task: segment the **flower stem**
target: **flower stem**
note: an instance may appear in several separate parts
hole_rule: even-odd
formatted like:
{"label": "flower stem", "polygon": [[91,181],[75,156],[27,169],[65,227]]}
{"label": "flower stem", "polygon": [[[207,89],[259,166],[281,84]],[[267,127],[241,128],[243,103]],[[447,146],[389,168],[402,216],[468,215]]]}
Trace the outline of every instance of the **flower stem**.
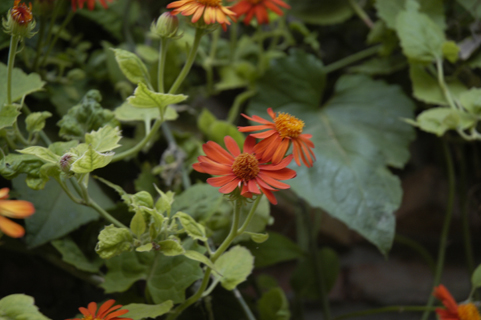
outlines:
{"label": "flower stem", "polygon": [[336,317],[332,320],[338,320],[371,315],[383,313],[395,312],[398,313],[407,312],[411,312],[434,311],[435,309],[434,307],[414,306],[391,306],[387,307],[360,311],[347,314]]}
{"label": "flower stem", "polygon": [[94,209],[105,219],[112,223],[116,226],[120,228],[130,229],[128,228],[123,224],[112,216],[106,211],[97,204],[94,200],[89,197],[86,205]]}
{"label": "flower stem", "polygon": [[399,234],[396,234],[394,240],[394,241],[398,243],[409,247],[418,253],[425,261],[428,265],[430,269],[433,273],[434,274],[436,270],[436,264],[433,258],[427,249],[417,242],[407,237],[403,236]]}
{"label": "flower stem", "polygon": [[217,51],[217,47],[218,41],[220,37],[220,29],[216,29],[212,35],[212,38],[210,51],[206,66],[207,82],[207,91],[209,95],[215,94],[214,93],[214,83],[213,85],[214,80],[213,67],[213,63],[215,59]]}
{"label": "flower stem", "polygon": [[[64,20],[60,27],[57,31],[52,41],[49,46],[45,55],[41,62],[39,67],[44,66],[48,57],[49,56],[59,37],[63,30],[73,17],[75,13],[72,11],[70,11],[67,16]],[[54,17],[52,17],[52,23],[54,23]],[[50,28],[49,33],[53,30]],[[49,34],[49,39],[51,35]],[[60,2],[62,1],[57,1]]]}
{"label": "flower stem", "polygon": [[255,316],[254,315],[245,301],[241,294],[237,288],[236,287],[233,291],[233,293],[235,297],[241,306],[248,320],[256,320]]}
{"label": "flower stem", "polygon": [[187,60],[182,70],[173,84],[168,93],[171,94],[175,94],[185,79],[191,68],[195,60],[195,59],[200,42],[201,39],[204,34],[204,30],[199,28],[196,28],[195,36],[193,44]]}
{"label": "flower stem", "polygon": [[259,204],[262,197],[262,194],[258,196],[257,197],[254,202],[243,224],[237,231],[237,232],[236,236],[241,235],[245,230],[249,224],[252,219]]}
{"label": "flower stem", "polygon": [[237,118],[239,114],[240,110],[240,108],[245,101],[252,97],[256,94],[256,90],[254,89],[250,89],[246,91],[238,95],[237,95],[231,108],[228,115],[227,121],[228,123],[233,124]]}
{"label": "flower stem", "polygon": [[324,67],[324,72],[327,74],[338,70],[355,63],[366,58],[371,56],[374,55],[379,52],[381,45],[376,45],[378,46],[371,47],[344,58],[335,62]]}
{"label": "flower stem", "polygon": [[[11,36],[10,43],[9,53],[8,57],[7,74],[7,104],[10,105],[12,104],[12,76],[16,53],[17,53],[17,49],[20,38],[19,36]],[[1,109],[4,106],[0,106],[0,111]]]}
{"label": "flower stem", "polygon": [[159,54],[158,76],[157,81],[158,79],[158,89],[159,93],[164,93],[165,91],[164,87],[164,83],[165,65],[168,48],[169,43],[169,39],[162,37],[161,36]]}
{"label": "flower stem", "polygon": [[[445,254],[447,243],[447,239],[450,227],[454,205],[455,185],[455,176],[453,162],[449,147],[447,143],[443,141],[443,147],[445,155],[448,176],[449,188],[448,202],[446,208],[446,213],[442,230],[439,248],[438,258],[437,262],[436,271],[434,277],[433,287],[438,286],[440,282],[444,264],[445,258]],[[435,297],[432,295],[430,295],[426,308],[422,316],[421,320],[427,320],[429,316],[431,311],[431,307],[433,306]]]}
{"label": "flower stem", "polygon": [[358,3],[356,0],[349,0],[349,2],[351,6],[355,12],[364,23],[371,29],[374,27],[374,24],[370,18],[360,5]]}

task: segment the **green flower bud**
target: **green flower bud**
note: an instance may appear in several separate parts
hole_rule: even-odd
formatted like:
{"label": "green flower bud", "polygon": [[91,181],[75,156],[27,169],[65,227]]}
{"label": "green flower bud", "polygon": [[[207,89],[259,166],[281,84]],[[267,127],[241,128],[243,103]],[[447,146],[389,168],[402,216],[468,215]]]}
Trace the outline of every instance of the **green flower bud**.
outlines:
{"label": "green flower bud", "polygon": [[164,12],[158,19],[156,23],[154,22],[152,23],[150,31],[151,31],[151,35],[155,38],[166,38],[179,39],[183,34],[178,35],[179,20],[177,16],[173,15],[169,12]]}

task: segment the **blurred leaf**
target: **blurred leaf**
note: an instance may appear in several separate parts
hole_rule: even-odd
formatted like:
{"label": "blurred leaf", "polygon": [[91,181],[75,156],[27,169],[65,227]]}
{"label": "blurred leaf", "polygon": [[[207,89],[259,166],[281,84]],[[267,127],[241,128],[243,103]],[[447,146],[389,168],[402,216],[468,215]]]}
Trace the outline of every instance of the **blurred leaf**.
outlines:
{"label": "blurred leaf", "polygon": [[424,111],[416,117],[416,121],[408,121],[409,123],[418,127],[422,130],[427,132],[436,134],[438,136],[442,136],[447,131],[453,129],[467,129],[472,127],[477,123],[477,118],[473,115],[462,111],[449,108],[439,107]]}
{"label": "blurred leaf", "polygon": [[143,62],[138,58],[136,54],[130,52],[122,49],[111,49],[114,51],[116,60],[120,68],[123,73],[132,83],[137,84],[143,83],[146,84],[150,84],[150,77],[147,69]]}
{"label": "blurred leaf", "polygon": [[237,127],[223,120],[219,120],[208,110],[204,108],[197,121],[198,126],[202,133],[206,136],[207,140],[211,140],[215,142],[224,147],[225,147],[224,140],[224,136],[231,136],[237,143],[242,150],[242,148],[245,140],[244,135],[237,130]]}
{"label": "blurred leaf", "polygon": [[154,253],[152,252],[139,253],[131,252],[125,252],[105,261],[108,271],[105,276],[105,282],[100,285],[104,289],[106,293],[123,292],[127,290],[137,281],[142,279],[146,279],[150,266],[153,261]]}
{"label": "blurred leaf", "polygon": [[25,319],[32,320],[50,320],[40,313],[34,303],[34,299],[29,296],[21,294],[13,294],[0,299],[0,320],[21,320]]}
{"label": "blurred leaf", "polygon": [[368,75],[388,75],[399,71],[407,67],[407,61],[404,56],[398,57],[392,56],[387,57],[376,57],[366,61],[359,65],[349,68],[350,72],[360,73]]}
{"label": "blurred leaf", "polygon": [[76,267],[77,269],[89,272],[96,273],[98,272],[100,267],[103,263],[102,259],[98,259],[92,262],[88,260],[80,249],[74,241],[69,237],[65,238],[51,241],[51,244],[60,252],[62,256],[62,260]]}
{"label": "blurred leaf", "polygon": [[336,1],[326,0],[297,0],[290,2],[292,8],[290,11],[293,15],[303,20],[304,22],[309,23],[323,25],[330,25],[344,22],[351,17],[354,13],[348,1],[349,0],[340,0]]}
{"label": "blurred leaf", "polygon": [[256,268],[264,267],[276,264],[282,262],[296,259],[303,256],[303,251],[299,246],[286,237],[276,232],[269,231],[269,238],[265,242],[260,244],[254,243],[243,243],[251,252],[255,258],[255,264]]}
{"label": "blurred leaf", "polygon": [[473,288],[477,288],[481,287],[481,265],[479,265],[475,270],[473,273],[471,281],[472,282],[472,286]]}
{"label": "blurred leaf", "polygon": [[480,116],[481,116],[481,89],[477,88],[472,88],[468,91],[466,91],[462,93],[459,97],[459,101],[460,101],[462,106],[469,112],[475,115]]}
{"label": "blurred leaf", "polygon": [[169,240],[165,240],[158,242],[158,243],[160,247],[160,251],[166,256],[176,256],[181,255],[185,253],[185,251],[181,244],[177,241],[168,239]]}
{"label": "blurred leaf", "polygon": [[[15,102],[19,100],[24,96],[42,89],[45,83],[38,74],[32,73],[28,75],[24,73],[21,69],[14,68],[12,74],[12,99],[11,103]],[[0,106],[4,106],[7,102],[7,67],[4,63],[0,63],[0,79],[4,79],[0,83]]]}
{"label": "blurred leaf", "polygon": [[146,228],[146,223],[143,215],[141,211],[139,210],[138,210],[131,220],[130,227],[131,230],[139,239],[144,232],[145,232]]}
{"label": "blurred leaf", "polygon": [[[394,1],[390,0],[376,0],[375,5],[377,11],[377,15],[386,22],[390,29],[396,29],[396,20],[397,16],[401,11],[405,9],[406,0],[398,0]],[[420,5],[419,11],[429,16],[443,31],[446,27],[443,0],[419,0],[417,1]]]}
{"label": "blurred leaf", "polygon": [[259,312],[260,320],[287,320],[291,319],[291,314],[289,310],[289,304],[287,299],[282,289],[278,287],[276,287],[263,294],[261,298],[258,300],[257,304]]}
{"label": "blurred leaf", "polygon": [[222,276],[214,274],[217,278],[220,278],[221,285],[228,290],[232,290],[236,288],[238,284],[244,282],[251,273],[254,267],[254,258],[247,248],[239,246],[235,246],[228,251],[221,255],[215,263],[215,266]]}
{"label": "blurred leaf", "polygon": [[449,62],[454,63],[458,60],[459,56],[460,49],[457,44],[453,41],[447,41],[443,43],[442,49],[443,55]]}
{"label": "blurred leaf", "polygon": [[49,112],[46,111],[42,112],[35,112],[28,115],[25,121],[26,125],[26,128],[29,133],[33,133],[37,132],[42,131],[45,126],[46,119],[52,116],[53,115]]}
{"label": "blurred leaf", "polygon": [[13,105],[4,105],[0,111],[0,129],[2,129],[6,127],[11,127],[16,122],[17,118],[21,113],[18,111],[18,107],[17,107]]}
{"label": "blurred leaf", "polygon": [[218,192],[215,188],[207,184],[195,184],[187,189],[181,194],[176,196],[176,200],[172,205],[172,211],[175,212],[182,211],[187,213],[192,216],[195,220],[202,221],[208,218],[216,211],[222,200],[222,194]]}
{"label": "blurred leaf", "polygon": [[30,147],[17,151],[23,154],[26,154],[33,155],[42,160],[46,162],[57,164],[59,163],[61,157],[57,155],[48,149],[43,147],[36,146]]}
{"label": "blurred leaf", "polygon": [[[160,113],[159,109],[155,108],[137,108],[126,102],[119,107],[114,111],[116,118],[120,121],[126,122],[135,121],[142,121],[149,122],[152,120],[160,119]],[[178,115],[174,108],[168,106],[165,111],[164,116],[164,121],[170,121],[178,119]]]}
{"label": "blurred leaf", "polygon": [[467,12],[471,14],[474,18],[480,19],[481,17],[481,7],[478,1],[476,0],[457,0],[458,3],[465,8]]}
{"label": "blurred leaf", "polygon": [[245,234],[249,235],[252,241],[253,241],[256,243],[263,243],[268,240],[269,236],[269,234],[268,233],[264,234],[261,233],[245,232]]}
{"label": "blurred leaf", "polygon": [[266,118],[266,109],[270,107],[277,111],[292,114],[305,122],[305,133],[313,135],[312,141],[316,147],[314,151],[318,159],[313,168],[296,167],[297,177],[289,182],[293,190],[312,205],[323,209],[362,235],[377,246],[383,253],[387,253],[393,242],[395,221],[393,213],[400,205],[402,193],[399,179],[385,167],[389,165],[401,169],[409,157],[408,145],[414,138],[414,129],[399,119],[404,118],[412,118],[414,105],[410,99],[405,96],[400,88],[359,75],[342,76],[337,82],[333,97],[320,109],[322,86],[311,79],[321,77],[321,72],[315,67],[315,58],[299,51],[293,51],[288,58],[276,60],[258,84],[258,93],[251,101],[248,112]]}
{"label": "blurred leaf", "polygon": [[209,267],[216,272],[219,273],[212,261],[203,254],[199,252],[191,250],[187,250],[186,252],[185,250],[184,256],[192,260],[194,260],[202,263]]}
{"label": "blurred leaf", "polygon": [[120,310],[128,310],[129,312],[125,315],[134,320],[142,320],[147,318],[151,318],[153,319],[158,317],[167,313],[173,308],[173,303],[170,299],[160,304],[154,305],[140,304],[134,303],[123,306]]}

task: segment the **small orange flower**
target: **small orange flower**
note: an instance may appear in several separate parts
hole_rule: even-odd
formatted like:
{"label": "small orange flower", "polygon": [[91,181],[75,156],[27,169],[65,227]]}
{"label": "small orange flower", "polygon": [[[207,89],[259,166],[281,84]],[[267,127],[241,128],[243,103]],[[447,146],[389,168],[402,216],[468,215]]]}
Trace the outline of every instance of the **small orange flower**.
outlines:
{"label": "small orange flower", "polygon": [[203,149],[206,155],[197,157],[199,162],[194,164],[193,167],[196,171],[213,175],[219,175],[220,177],[209,178],[207,181],[211,186],[220,187],[219,192],[226,194],[233,192],[239,186],[242,196],[249,198],[254,194],[265,194],[269,201],[273,204],[278,204],[273,192],[279,189],[287,189],[291,186],[277,180],[287,180],[296,177],[296,172],[285,167],[292,161],[292,155],[285,158],[277,164],[266,164],[267,161],[254,152],[254,147],[256,142],[254,137],[248,136],[245,141],[242,154],[237,144],[232,137],[226,136],[224,139],[228,152],[215,142],[210,141],[203,145]]}
{"label": "small orange flower", "polygon": [[171,14],[176,15],[180,13],[185,16],[192,16],[191,23],[196,23],[203,15],[205,24],[212,24],[218,22],[225,31],[227,27],[226,26],[231,24],[228,18],[235,21],[236,14],[229,9],[230,7],[223,6],[221,0],[181,0],[179,1],[175,1],[166,6],[169,8],[174,8]]}
{"label": "small orange flower", "polygon": [[263,124],[256,126],[238,127],[240,132],[250,132],[262,130],[268,130],[251,135],[256,138],[263,139],[255,147],[255,152],[262,154],[263,158],[271,159],[274,164],[280,162],[289,148],[290,142],[293,144],[293,152],[296,163],[300,166],[300,158],[307,167],[312,167],[313,162],[316,158],[313,152],[314,144],[309,139],[313,136],[310,134],[302,134],[304,122],[289,114],[281,112],[277,115],[270,107],[267,111],[273,121],[273,123],[258,116],[249,117],[246,115],[242,114],[246,119]]}
{"label": "small orange flower", "polygon": [[434,289],[433,295],[443,303],[446,308],[437,308],[436,312],[439,316],[441,320],[481,320],[480,314],[476,306],[472,303],[466,303],[458,305],[454,299],[445,286],[440,285]]}
{"label": "small orange flower", "polygon": [[27,25],[33,20],[32,11],[32,5],[30,2],[28,7],[24,2],[20,4],[20,0],[15,0],[14,5],[10,12],[11,15],[14,21],[15,21],[20,25],[22,26]]}
{"label": "small orange flower", "polygon": [[283,13],[279,6],[285,8],[290,9],[290,6],[281,0],[242,0],[236,4],[232,7],[232,11],[236,13],[239,16],[245,15],[244,20],[245,25],[248,25],[255,14],[255,16],[259,24],[269,24],[268,14],[267,10],[269,9],[282,17]]}
{"label": "small orange flower", "polygon": [[112,306],[116,301],[112,299],[107,301],[99,308],[97,313],[97,304],[94,302],[89,303],[88,308],[80,307],[79,310],[83,315],[85,317],[81,318],[69,319],[72,320],[133,320],[130,318],[118,318],[121,316],[129,312],[129,311],[124,309],[122,310],[116,310],[122,307],[122,305],[117,305],[113,307]]}
{"label": "small orange flower", "polygon": [[7,217],[19,219],[21,218],[25,218],[32,215],[35,211],[33,204],[31,202],[20,200],[5,200],[8,198],[9,188],[2,188],[0,191],[0,231],[9,236],[14,238],[18,238],[22,237],[25,233],[24,228],[18,224],[6,218]]}
{"label": "small orange flower", "polygon": [[[96,0],[71,0],[71,4],[73,12],[74,11],[76,11],[78,5],[78,8],[82,9],[85,3],[86,2],[87,2],[87,6],[90,11],[91,11],[94,9]],[[99,0],[102,6],[106,9],[108,8],[108,6],[106,2],[106,0]],[[112,2],[114,0],[107,0],[108,2]]]}

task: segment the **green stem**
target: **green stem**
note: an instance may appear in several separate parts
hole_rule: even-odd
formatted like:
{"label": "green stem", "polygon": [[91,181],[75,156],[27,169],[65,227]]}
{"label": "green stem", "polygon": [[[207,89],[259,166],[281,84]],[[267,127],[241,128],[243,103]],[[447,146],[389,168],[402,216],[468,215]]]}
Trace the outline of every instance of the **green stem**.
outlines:
{"label": "green stem", "polygon": [[160,41],[160,49],[158,69],[158,89],[159,93],[163,93],[165,92],[164,85],[165,63],[168,49],[169,39],[162,37]]}
{"label": "green stem", "polygon": [[130,229],[123,224],[112,216],[106,211],[97,204],[93,199],[89,198],[88,201],[87,206],[88,206],[94,209],[104,218],[118,227],[121,228]]}
{"label": "green stem", "polygon": [[386,307],[355,312],[339,316],[334,318],[333,320],[338,320],[365,316],[383,313],[396,312],[396,313],[409,312],[435,311],[435,307],[429,307],[431,308],[420,306],[390,306]]}
{"label": "green stem", "polygon": [[199,28],[196,28],[195,36],[193,44],[187,60],[182,70],[173,84],[168,93],[171,94],[175,94],[185,79],[191,68],[195,60],[195,59],[200,42],[201,39],[204,34],[204,30]]}
{"label": "green stem", "polygon": [[258,45],[259,54],[258,59],[258,71],[259,75],[263,75],[265,71],[264,68],[265,53],[264,50],[264,37],[262,34],[261,24],[259,24],[256,33],[257,33]]}
{"label": "green stem", "polygon": [[232,63],[234,61],[237,43],[238,24],[236,23],[235,23],[230,26],[230,48],[229,61]]}
{"label": "green stem", "polygon": [[18,121],[17,121],[15,122],[14,122],[13,126],[16,137],[24,146],[28,146],[31,145],[30,141],[29,141],[26,139],[25,139],[18,126]]}
{"label": "green stem", "polygon": [[256,90],[254,89],[250,89],[246,91],[238,95],[237,95],[231,108],[228,115],[227,122],[231,124],[233,124],[236,120],[239,114],[240,110],[240,108],[245,101],[252,97],[256,94]]}
{"label": "green stem", "polygon": [[248,320],[256,320],[255,316],[254,315],[245,301],[241,294],[237,288],[236,287],[233,291],[233,293],[235,297],[241,306]]}
{"label": "green stem", "polygon": [[61,178],[55,178],[64,191],[72,201],[78,204],[84,204],[84,202],[83,200],[76,197],[71,191],[65,183]]}
{"label": "green stem", "polygon": [[450,107],[454,109],[457,109],[451,94],[447,85],[444,78],[443,63],[442,59],[438,58],[436,61],[437,72],[438,80],[440,86],[443,92],[443,93],[447,100]]}
{"label": "green stem", "polygon": [[381,45],[376,45],[378,46],[371,47],[359,52],[344,58],[335,62],[324,67],[324,72],[327,74],[338,70],[357,62],[373,55],[374,55],[379,52]]}
{"label": "green stem", "polygon": [[52,15],[50,21],[48,31],[47,30],[46,44],[50,43],[53,31],[53,28],[54,26],[62,5],[62,1],[56,1],[54,7]]}
{"label": "green stem", "polygon": [[[17,49],[20,38],[19,36],[13,36],[12,34],[10,41],[10,45],[8,58],[7,73],[7,104],[10,105],[13,103],[12,98],[12,75],[15,61],[15,57],[17,52]],[[0,106],[0,111],[1,109],[4,106]]]}
{"label": "green stem", "polygon": [[[434,277],[433,287],[438,286],[440,283],[442,273],[445,259],[445,253],[447,244],[447,240],[451,223],[453,210],[454,206],[455,184],[455,175],[452,157],[449,148],[448,144],[444,141],[443,145],[446,161],[448,177],[449,186],[449,190],[448,201],[446,208],[446,213],[442,230],[439,248],[438,259],[437,263],[436,270]],[[435,299],[434,295],[430,295],[426,308],[427,308],[423,314],[421,320],[427,320],[431,312],[430,308],[433,306]]]}
{"label": "green stem", "polygon": [[436,272],[436,264],[433,258],[427,249],[417,242],[407,237],[403,236],[399,234],[396,234],[394,240],[394,241],[398,243],[409,247],[415,251],[425,260],[433,274]]}
{"label": "green stem", "polygon": [[[46,62],[46,61],[49,56],[59,37],[61,33],[65,27],[71,20],[73,17],[75,13],[72,11],[70,11],[67,16],[64,20],[49,46],[45,55],[41,62],[39,67],[44,66]],[[54,20],[55,19],[52,19],[52,24]],[[57,1],[60,2],[62,1]]]}
{"label": "green stem", "polygon": [[232,223],[230,231],[228,235],[223,242],[211,257],[211,261],[214,263],[225,251],[230,245],[233,240],[237,237],[238,233],[238,229],[240,214],[240,210],[242,203],[240,200],[236,200],[235,203]]}
{"label": "green stem", "polygon": [[351,6],[355,12],[371,30],[374,26],[374,24],[370,18],[360,5],[358,3],[356,0],[349,0],[349,2]]}
{"label": "green stem", "polygon": [[252,205],[251,209],[248,214],[243,224],[237,231],[237,232],[236,236],[241,235],[245,230],[254,216],[255,214],[255,212],[259,204],[262,197],[262,193],[260,196],[259,194]]}

